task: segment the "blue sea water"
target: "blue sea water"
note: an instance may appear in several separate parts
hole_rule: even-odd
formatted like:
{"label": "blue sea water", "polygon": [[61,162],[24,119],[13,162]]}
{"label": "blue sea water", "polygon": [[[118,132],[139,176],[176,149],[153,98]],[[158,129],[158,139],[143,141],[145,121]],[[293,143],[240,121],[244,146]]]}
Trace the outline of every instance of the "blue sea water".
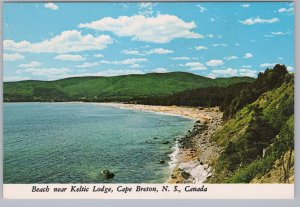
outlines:
{"label": "blue sea water", "polygon": [[[169,155],[175,143],[174,139],[184,135],[193,125],[193,121],[182,117],[165,115],[155,113],[121,109],[87,103],[4,103],[4,183],[162,183],[166,181],[171,173],[168,164]],[[115,174],[114,179],[104,179],[99,173],[106,168]],[[159,160],[165,160],[167,164],[159,164]],[[169,141],[169,144],[161,144],[165,141]]]}

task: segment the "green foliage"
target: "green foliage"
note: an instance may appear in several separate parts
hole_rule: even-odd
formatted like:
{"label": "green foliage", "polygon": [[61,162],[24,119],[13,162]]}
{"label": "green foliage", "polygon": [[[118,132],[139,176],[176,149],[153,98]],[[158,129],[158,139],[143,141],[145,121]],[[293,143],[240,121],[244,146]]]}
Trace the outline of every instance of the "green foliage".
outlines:
{"label": "green foliage", "polygon": [[173,72],[163,74],[153,73],[142,75],[128,75],[109,77],[84,77],[70,78],[53,81],[31,81],[9,82],[4,83],[4,100],[7,101],[93,101],[97,102],[104,101],[135,101],[145,97],[157,97],[164,96],[190,89],[211,87],[216,86],[226,86],[235,83],[254,80],[246,77],[240,78],[212,79],[189,73],[179,72]]}
{"label": "green foliage", "polygon": [[286,66],[278,64],[276,65],[275,65],[273,69],[268,69],[264,72],[262,74],[262,72],[258,74],[258,78],[250,85],[245,89],[241,91],[239,95],[235,97],[229,105],[225,107],[224,114],[224,118],[229,118],[233,116],[236,112],[248,104],[252,103],[253,102],[258,99],[259,96],[268,91],[277,88],[283,84],[283,83],[288,81],[292,77],[291,76],[288,72]]}
{"label": "green foliage", "polygon": [[[217,183],[221,182],[238,183],[246,183],[251,182],[254,178],[258,178],[264,175],[274,167],[274,161],[281,160],[285,173],[284,182],[288,182],[289,174],[292,164],[292,154],[294,143],[294,88],[293,75],[287,74],[282,70],[277,68],[278,72],[282,77],[277,76],[272,70],[267,70],[265,77],[260,74],[260,80],[266,88],[267,92],[262,94],[254,101],[243,106],[243,108],[231,116],[221,128],[211,138],[224,148],[219,157],[214,161],[215,175],[208,181]],[[245,91],[251,90],[248,85]],[[240,95],[247,92],[241,91]],[[282,82],[279,85],[276,81]],[[283,157],[289,157],[286,159]]]}

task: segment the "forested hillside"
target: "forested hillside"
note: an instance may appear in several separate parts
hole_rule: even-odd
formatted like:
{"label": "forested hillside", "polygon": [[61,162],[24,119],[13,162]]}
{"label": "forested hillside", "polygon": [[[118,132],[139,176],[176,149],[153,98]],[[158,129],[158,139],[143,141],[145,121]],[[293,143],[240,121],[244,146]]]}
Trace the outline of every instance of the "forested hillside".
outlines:
{"label": "forested hillside", "polygon": [[8,102],[29,101],[74,101],[109,102],[114,101],[120,102],[135,101],[147,97],[159,97],[169,95],[174,93],[196,88],[218,87],[222,87],[241,82],[252,82],[254,79],[247,77],[239,77],[212,79],[185,72],[173,72],[171,73],[152,73],[140,75],[128,75],[109,77],[84,77],[70,78],[53,81],[30,81],[8,82],[4,83],[4,101]]}
{"label": "forested hillside", "polygon": [[252,84],[248,86],[235,97],[225,110],[225,124],[211,137],[211,141],[215,141],[222,149],[219,156],[211,163],[214,168],[214,174],[207,182],[218,183],[222,182],[233,183],[266,182],[270,183],[283,182],[293,182],[294,176],[294,79],[293,75],[288,73],[285,66],[277,65],[272,69],[268,69],[263,73],[259,74],[258,79]]}

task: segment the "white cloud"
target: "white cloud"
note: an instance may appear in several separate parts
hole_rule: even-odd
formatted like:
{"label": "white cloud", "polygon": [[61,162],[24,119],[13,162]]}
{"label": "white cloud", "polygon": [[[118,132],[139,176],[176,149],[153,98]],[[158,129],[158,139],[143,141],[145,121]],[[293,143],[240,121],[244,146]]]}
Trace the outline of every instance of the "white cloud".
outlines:
{"label": "white cloud", "polygon": [[52,3],[47,3],[43,5],[45,6],[43,7],[53,10],[57,10],[58,8],[58,6],[56,4]]}
{"label": "white cloud", "polygon": [[285,58],[279,57],[278,58],[279,60],[283,60]]}
{"label": "white cloud", "polygon": [[24,80],[30,80],[31,78],[30,77],[22,76],[4,76],[3,78],[4,82],[12,82]]}
{"label": "white cloud", "polygon": [[120,52],[127,55],[141,55],[139,51],[137,50],[124,50]]}
{"label": "white cloud", "polygon": [[169,72],[168,69],[162,68],[157,68],[153,70],[153,72],[158,73],[165,73]]}
{"label": "white cloud", "polygon": [[210,38],[213,38],[215,36],[212,34],[207,34],[206,36]]}
{"label": "white cloud", "polygon": [[204,50],[209,49],[207,47],[203,46],[195,46],[195,50]]}
{"label": "white cloud", "polygon": [[139,64],[133,64],[128,67],[130,68],[139,68],[143,67]]}
{"label": "white cloud", "polygon": [[208,9],[204,7],[199,4],[196,6],[198,7],[200,12],[203,13],[208,10]]}
{"label": "white cloud", "polygon": [[273,35],[286,35],[288,33],[280,32],[272,32]]}
{"label": "white cloud", "polygon": [[152,16],[154,12],[153,10],[153,6],[157,5],[149,2],[143,2],[138,4],[139,10],[139,14],[142,15],[146,16],[149,17],[147,16]]}
{"label": "white cloud", "polygon": [[287,66],[287,70],[290,72],[294,72],[294,68],[290,66]]}
{"label": "white cloud", "polygon": [[262,19],[259,17],[255,17],[257,18],[252,18],[246,19],[242,21],[238,21],[241,23],[247,25],[251,25],[258,24],[258,23],[262,24],[269,23],[267,24],[275,23],[281,21],[277,18],[267,19]]}
{"label": "white cloud", "polygon": [[221,70],[213,70],[211,71],[211,75],[217,77],[228,77],[237,76],[238,72],[236,69],[228,68],[227,69]]}
{"label": "white cloud", "polygon": [[199,66],[201,67],[193,67],[188,70],[192,71],[199,71],[206,70],[208,69],[204,66]]}
{"label": "white cloud", "polygon": [[252,66],[250,65],[243,65],[242,68],[252,68]]}
{"label": "white cloud", "polygon": [[58,55],[53,58],[59,60],[74,61],[82,61],[86,60],[86,58],[80,55],[63,54],[62,54],[60,55]]}
{"label": "white cloud", "polygon": [[294,13],[294,9],[293,5],[289,5],[291,6],[288,8],[280,8],[276,11],[279,13],[293,14]]}
{"label": "white cloud", "polygon": [[219,46],[225,47],[229,45],[222,43],[220,44],[214,44],[211,46],[216,47],[221,47]]}
{"label": "white cloud", "polygon": [[103,58],[105,56],[102,54],[94,54],[93,56],[97,58]]}
{"label": "white cloud", "polygon": [[202,63],[198,62],[187,62],[189,63],[181,64],[179,65],[182,66],[191,68],[189,70],[193,71],[200,70],[205,70],[207,69]]}
{"label": "white cloud", "polygon": [[114,76],[124,75],[133,74],[144,74],[144,72],[140,70],[121,69],[116,70],[112,69],[108,69],[106,70],[95,72],[89,72],[73,74],[67,74],[60,78],[77,77],[95,76],[107,76],[105,77]]}
{"label": "white cloud", "polygon": [[246,53],[243,58],[248,59],[253,57],[253,54],[249,53]]}
{"label": "white cloud", "polygon": [[241,7],[245,8],[249,8],[250,6],[250,4],[244,3],[245,4],[241,4]]}
{"label": "white cloud", "polygon": [[206,62],[206,65],[209,66],[219,66],[224,65],[224,64],[223,60],[208,60],[210,61]]}
{"label": "white cloud", "polygon": [[257,76],[257,71],[248,69],[240,69],[239,71],[239,75],[242,76],[246,76],[256,78]]}
{"label": "white cloud", "polygon": [[148,59],[144,58],[130,58],[132,59],[127,59],[120,61],[110,61],[104,60],[100,61],[100,63],[107,64],[112,64],[116,65],[120,64],[120,65],[122,64],[127,65],[131,65],[139,63],[148,61]]}
{"label": "white cloud", "polygon": [[212,78],[221,77],[225,77],[242,76],[246,76],[256,78],[258,73],[257,71],[243,68],[242,69],[238,69],[228,68],[227,69],[213,70],[212,69],[211,73],[207,76]]}
{"label": "white cloud", "polygon": [[25,68],[27,69],[17,71],[17,72],[22,73],[28,73],[35,76],[42,76],[46,77],[50,80],[58,79],[63,78],[67,76],[70,69],[66,68]]}
{"label": "white cloud", "polygon": [[236,56],[227,56],[229,57],[224,57],[225,60],[231,60],[239,58]]}
{"label": "white cloud", "polygon": [[215,22],[215,19],[214,18],[210,18],[211,23],[212,22]]}
{"label": "white cloud", "polygon": [[167,54],[174,53],[174,51],[166,49],[160,48],[153,48],[155,49],[150,49],[152,50],[145,52],[148,54]]}
{"label": "white cloud", "polygon": [[39,63],[41,62],[36,61],[32,61],[32,62],[25,64],[20,64],[19,67],[24,68],[28,68],[37,67],[43,64]]}
{"label": "white cloud", "polygon": [[190,31],[198,26],[196,26],[195,22],[185,22],[176,16],[167,14],[161,15],[159,14],[155,17],[146,17],[142,15],[126,16],[120,16],[117,18],[106,17],[92,22],[83,24],[79,24],[79,28],[88,28],[100,31],[108,31],[112,32],[117,35],[123,37],[132,37],[132,40],[159,43],[167,43],[176,38],[184,38],[188,39],[193,38],[203,38],[203,35]]}
{"label": "white cloud", "polygon": [[175,52],[173,51],[168,49],[160,48],[156,48],[152,49],[148,51],[143,51],[143,52],[136,50],[124,50],[120,52],[127,55],[138,55],[142,56],[156,54],[170,54]]}
{"label": "white cloud", "polygon": [[79,65],[76,66],[79,68],[84,68],[91,67],[99,65],[99,63],[97,62],[84,62],[83,64]]}
{"label": "white cloud", "polygon": [[106,48],[108,44],[110,44],[113,42],[109,35],[104,35],[94,36],[90,34],[82,35],[80,31],[74,30],[67,30],[69,31],[64,31],[60,34],[50,39],[45,40],[41,42],[33,43],[26,41],[15,42],[14,40],[4,40],[3,44],[4,46],[4,50],[7,50],[21,52],[44,53],[59,53],[76,52],[90,50],[102,50]]}
{"label": "white cloud", "polygon": [[277,63],[263,63],[258,66],[264,68],[270,67],[272,68],[277,64],[279,63]]}
{"label": "white cloud", "polygon": [[4,53],[3,56],[4,61],[12,61],[23,60],[25,57],[19,53],[11,53],[13,54]]}
{"label": "white cloud", "polygon": [[185,60],[196,59],[198,58],[193,58],[187,57],[181,56],[183,57],[174,57],[170,59],[175,60]]}

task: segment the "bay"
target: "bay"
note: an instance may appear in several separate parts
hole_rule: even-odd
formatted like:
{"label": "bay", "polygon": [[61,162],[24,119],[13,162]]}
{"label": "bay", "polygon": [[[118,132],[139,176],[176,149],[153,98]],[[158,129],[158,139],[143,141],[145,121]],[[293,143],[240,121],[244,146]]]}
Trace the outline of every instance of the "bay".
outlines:
{"label": "bay", "polygon": [[[170,175],[169,156],[175,144],[175,139],[183,136],[194,124],[193,120],[181,117],[140,111],[128,110],[88,103],[4,103],[4,183],[164,183]],[[105,179],[99,173],[106,168],[115,174],[114,179]],[[159,164],[160,160],[165,160],[166,164]],[[170,144],[161,144],[167,140]]]}

